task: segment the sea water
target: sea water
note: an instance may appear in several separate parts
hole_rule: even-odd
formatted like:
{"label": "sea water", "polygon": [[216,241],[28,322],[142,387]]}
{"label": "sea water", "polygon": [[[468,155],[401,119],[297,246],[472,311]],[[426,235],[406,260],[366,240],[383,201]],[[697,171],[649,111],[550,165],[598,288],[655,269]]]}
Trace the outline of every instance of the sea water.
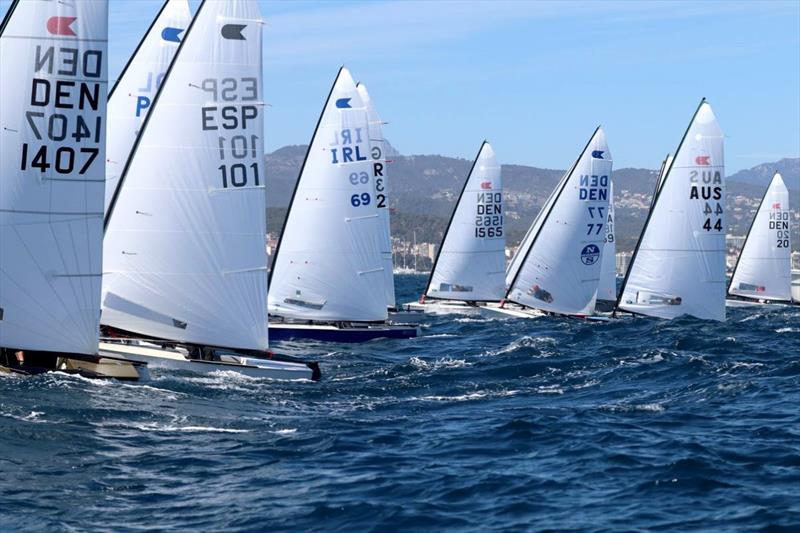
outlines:
{"label": "sea water", "polygon": [[[137,384],[90,380],[57,374],[28,378],[0,375],[0,529],[138,530],[144,528],[210,530],[462,530],[571,528],[588,529],[647,529],[654,528],[734,530],[771,526],[800,529],[800,308],[729,309],[726,324],[684,318],[669,322],[642,318],[600,323],[554,318],[491,320],[478,317],[441,317],[425,320],[421,338],[350,345],[292,343],[274,348],[321,361],[323,376],[321,383],[275,382],[225,373],[200,376],[153,369],[150,382]],[[425,284],[424,276],[398,276],[400,302],[415,299]]]}

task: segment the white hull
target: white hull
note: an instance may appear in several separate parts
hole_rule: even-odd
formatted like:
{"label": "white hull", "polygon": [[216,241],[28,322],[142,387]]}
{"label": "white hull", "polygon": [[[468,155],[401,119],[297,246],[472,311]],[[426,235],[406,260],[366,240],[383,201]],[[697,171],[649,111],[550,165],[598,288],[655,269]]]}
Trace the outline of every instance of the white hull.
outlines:
{"label": "white hull", "polygon": [[128,360],[146,363],[151,367],[187,371],[200,374],[205,374],[217,371],[232,371],[252,377],[285,380],[311,380],[313,376],[313,370],[304,363],[273,360],[236,355],[222,355],[219,361],[209,361],[193,359],[189,359],[186,350],[180,349],[167,349],[155,344],[139,341],[129,341],[127,342],[100,342],[100,353]]}
{"label": "white hull", "polygon": [[800,270],[792,270],[791,275],[791,289],[792,299],[796,302],[800,302]]}
{"label": "white hull", "polygon": [[480,314],[487,318],[523,318],[530,319],[545,316],[545,312],[530,308],[525,308],[511,304],[512,305],[507,304],[503,307],[496,303],[481,306],[479,309]]}
{"label": "white hull", "polygon": [[414,302],[410,302],[403,306],[417,313],[421,313],[435,315],[448,315],[453,314],[473,316],[480,315],[480,306],[470,305],[465,302],[448,300],[429,300],[424,303]]}
{"label": "white hull", "polygon": [[735,308],[764,307],[784,307],[790,304],[787,302],[765,302],[753,300],[735,299],[726,299],[725,303],[726,307]]}

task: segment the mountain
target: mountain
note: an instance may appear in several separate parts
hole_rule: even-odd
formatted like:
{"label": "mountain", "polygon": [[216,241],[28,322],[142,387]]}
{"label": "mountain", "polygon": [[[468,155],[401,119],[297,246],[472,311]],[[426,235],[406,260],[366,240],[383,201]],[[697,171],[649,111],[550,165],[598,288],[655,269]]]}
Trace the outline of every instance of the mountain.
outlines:
{"label": "mountain", "polygon": [[800,192],[800,158],[785,158],[775,162],[761,164],[746,170],[742,170],[729,176],[728,181],[758,186],[762,190],[766,188],[776,171],[781,174],[788,188],[794,192]]}
{"label": "mountain", "polygon": [[[439,243],[457,198],[472,164],[471,160],[435,155],[401,155],[390,146],[388,171],[392,214],[392,236],[410,242],[416,232],[417,241]],[[514,245],[521,240],[533,219],[563,174],[563,170],[508,164],[502,166],[506,206],[506,231],[508,245]],[[617,244],[619,250],[630,250],[634,247],[647,215],[658,171],[650,169],[624,168],[614,170]],[[800,183],[799,159],[784,159],[775,163],[767,163],[735,174],[728,179],[728,233],[738,235],[746,233],[772,171],[767,169],[780,168],[787,182]],[[266,155],[267,178],[270,192],[268,198],[270,232],[278,234],[305,155],[307,146],[286,146]],[[797,235],[797,218],[792,228]]]}

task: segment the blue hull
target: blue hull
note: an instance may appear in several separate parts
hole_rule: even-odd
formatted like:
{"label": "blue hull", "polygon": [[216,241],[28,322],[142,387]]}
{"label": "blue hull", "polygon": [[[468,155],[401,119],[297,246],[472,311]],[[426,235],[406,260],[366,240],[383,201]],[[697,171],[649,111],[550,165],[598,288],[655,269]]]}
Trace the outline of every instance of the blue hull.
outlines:
{"label": "blue hull", "polygon": [[293,324],[289,325],[283,324],[279,327],[269,326],[269,337],[271,341],[292,340],[312,340],[343,343],[359,343],[381,338],[396,339],[404,339],[417,337],[418,329],[414,326],[379,326],[367,328],[320,328],[314,325]]}

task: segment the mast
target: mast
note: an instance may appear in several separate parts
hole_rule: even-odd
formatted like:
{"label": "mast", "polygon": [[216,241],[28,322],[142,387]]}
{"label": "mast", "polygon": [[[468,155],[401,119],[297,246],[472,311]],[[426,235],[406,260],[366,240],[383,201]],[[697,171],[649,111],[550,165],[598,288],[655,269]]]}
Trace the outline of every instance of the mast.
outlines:
{"label": "mast", "polygon": [[118,183],[105,214],[104,223],[104,233],[106,232],[115,208],[120,192],[122,189],[132,162],[139,148],[140,142],[153,114],[152,112],[156,107],[162,93],[191,31],[206,4],[206,0],[202,0],[195,15],[192,19],[187,29],[169,66],[166,71],[163,79],[157,90],[149,111],[146,116],[140,128],[122,172]]}
{"label": "mast", "polygon": [[272,268],[269,270],[268,283],[272,287],[272,279],[285,232],[292,210],[304,171],[306,167],[311,149],[325,113],[338,80],[344,68],[342,64],[332,84],[328,95],[322,108],[316,125],[303,160],[290,200],[286,215],[283,221],[280,234],[272,258]]}
{"label": "mast", "polygon": [[[432,281],[441,253],[448,236],[454,218],[479,158],[484,147],[488,141],[484,139],[474,159],[460,192],[457,200],[454,205],[453,209],[441,241],[439,249],[437,251],[428,279],[423,295],[427,298],[427,293],[430,289],[430,285]],[[434,299],[438,297],[430,297]]]}
{"label": "mast", "polygon": [[593,140],[601,126],[599,124],[594,132],[577,158],[562,179],[561,183],[559,183],[556,195],[552,203],[550,203],[548,211],[544,214],[544,218],[532,240],[522,260],[518,269],[506,290],[504,300],[507,300],[516,283],[519,276],[537,240],[551,213],[562,194],[573,172]]}
{"label": "mast", "polygon": [[107,99],[110,101],[121,79],[123,79],[130,66],[133,62],[146,39],[155,26],[164,11],[171,0],[165,0],[152,22],[141,38],[133,52],[129,57],[118,77],[115,81],[114,84],[108,93]]}
{"label": "mast", "polygon": [[[702,98],[682,137],[674,156],[665,171],[664,180],[658,179],[656,185],[656,191],[651,206],[633,253],[621,285],[615,306],[612,316],[616,317],[622,299],[631,273],[641,245],[649,225],[650,221],[657,206],[663,188],[670,176],[670,172],[692,126],[702,106],[706,103],[706,99]],[[664,161],[665,166],[669,157]]]}

